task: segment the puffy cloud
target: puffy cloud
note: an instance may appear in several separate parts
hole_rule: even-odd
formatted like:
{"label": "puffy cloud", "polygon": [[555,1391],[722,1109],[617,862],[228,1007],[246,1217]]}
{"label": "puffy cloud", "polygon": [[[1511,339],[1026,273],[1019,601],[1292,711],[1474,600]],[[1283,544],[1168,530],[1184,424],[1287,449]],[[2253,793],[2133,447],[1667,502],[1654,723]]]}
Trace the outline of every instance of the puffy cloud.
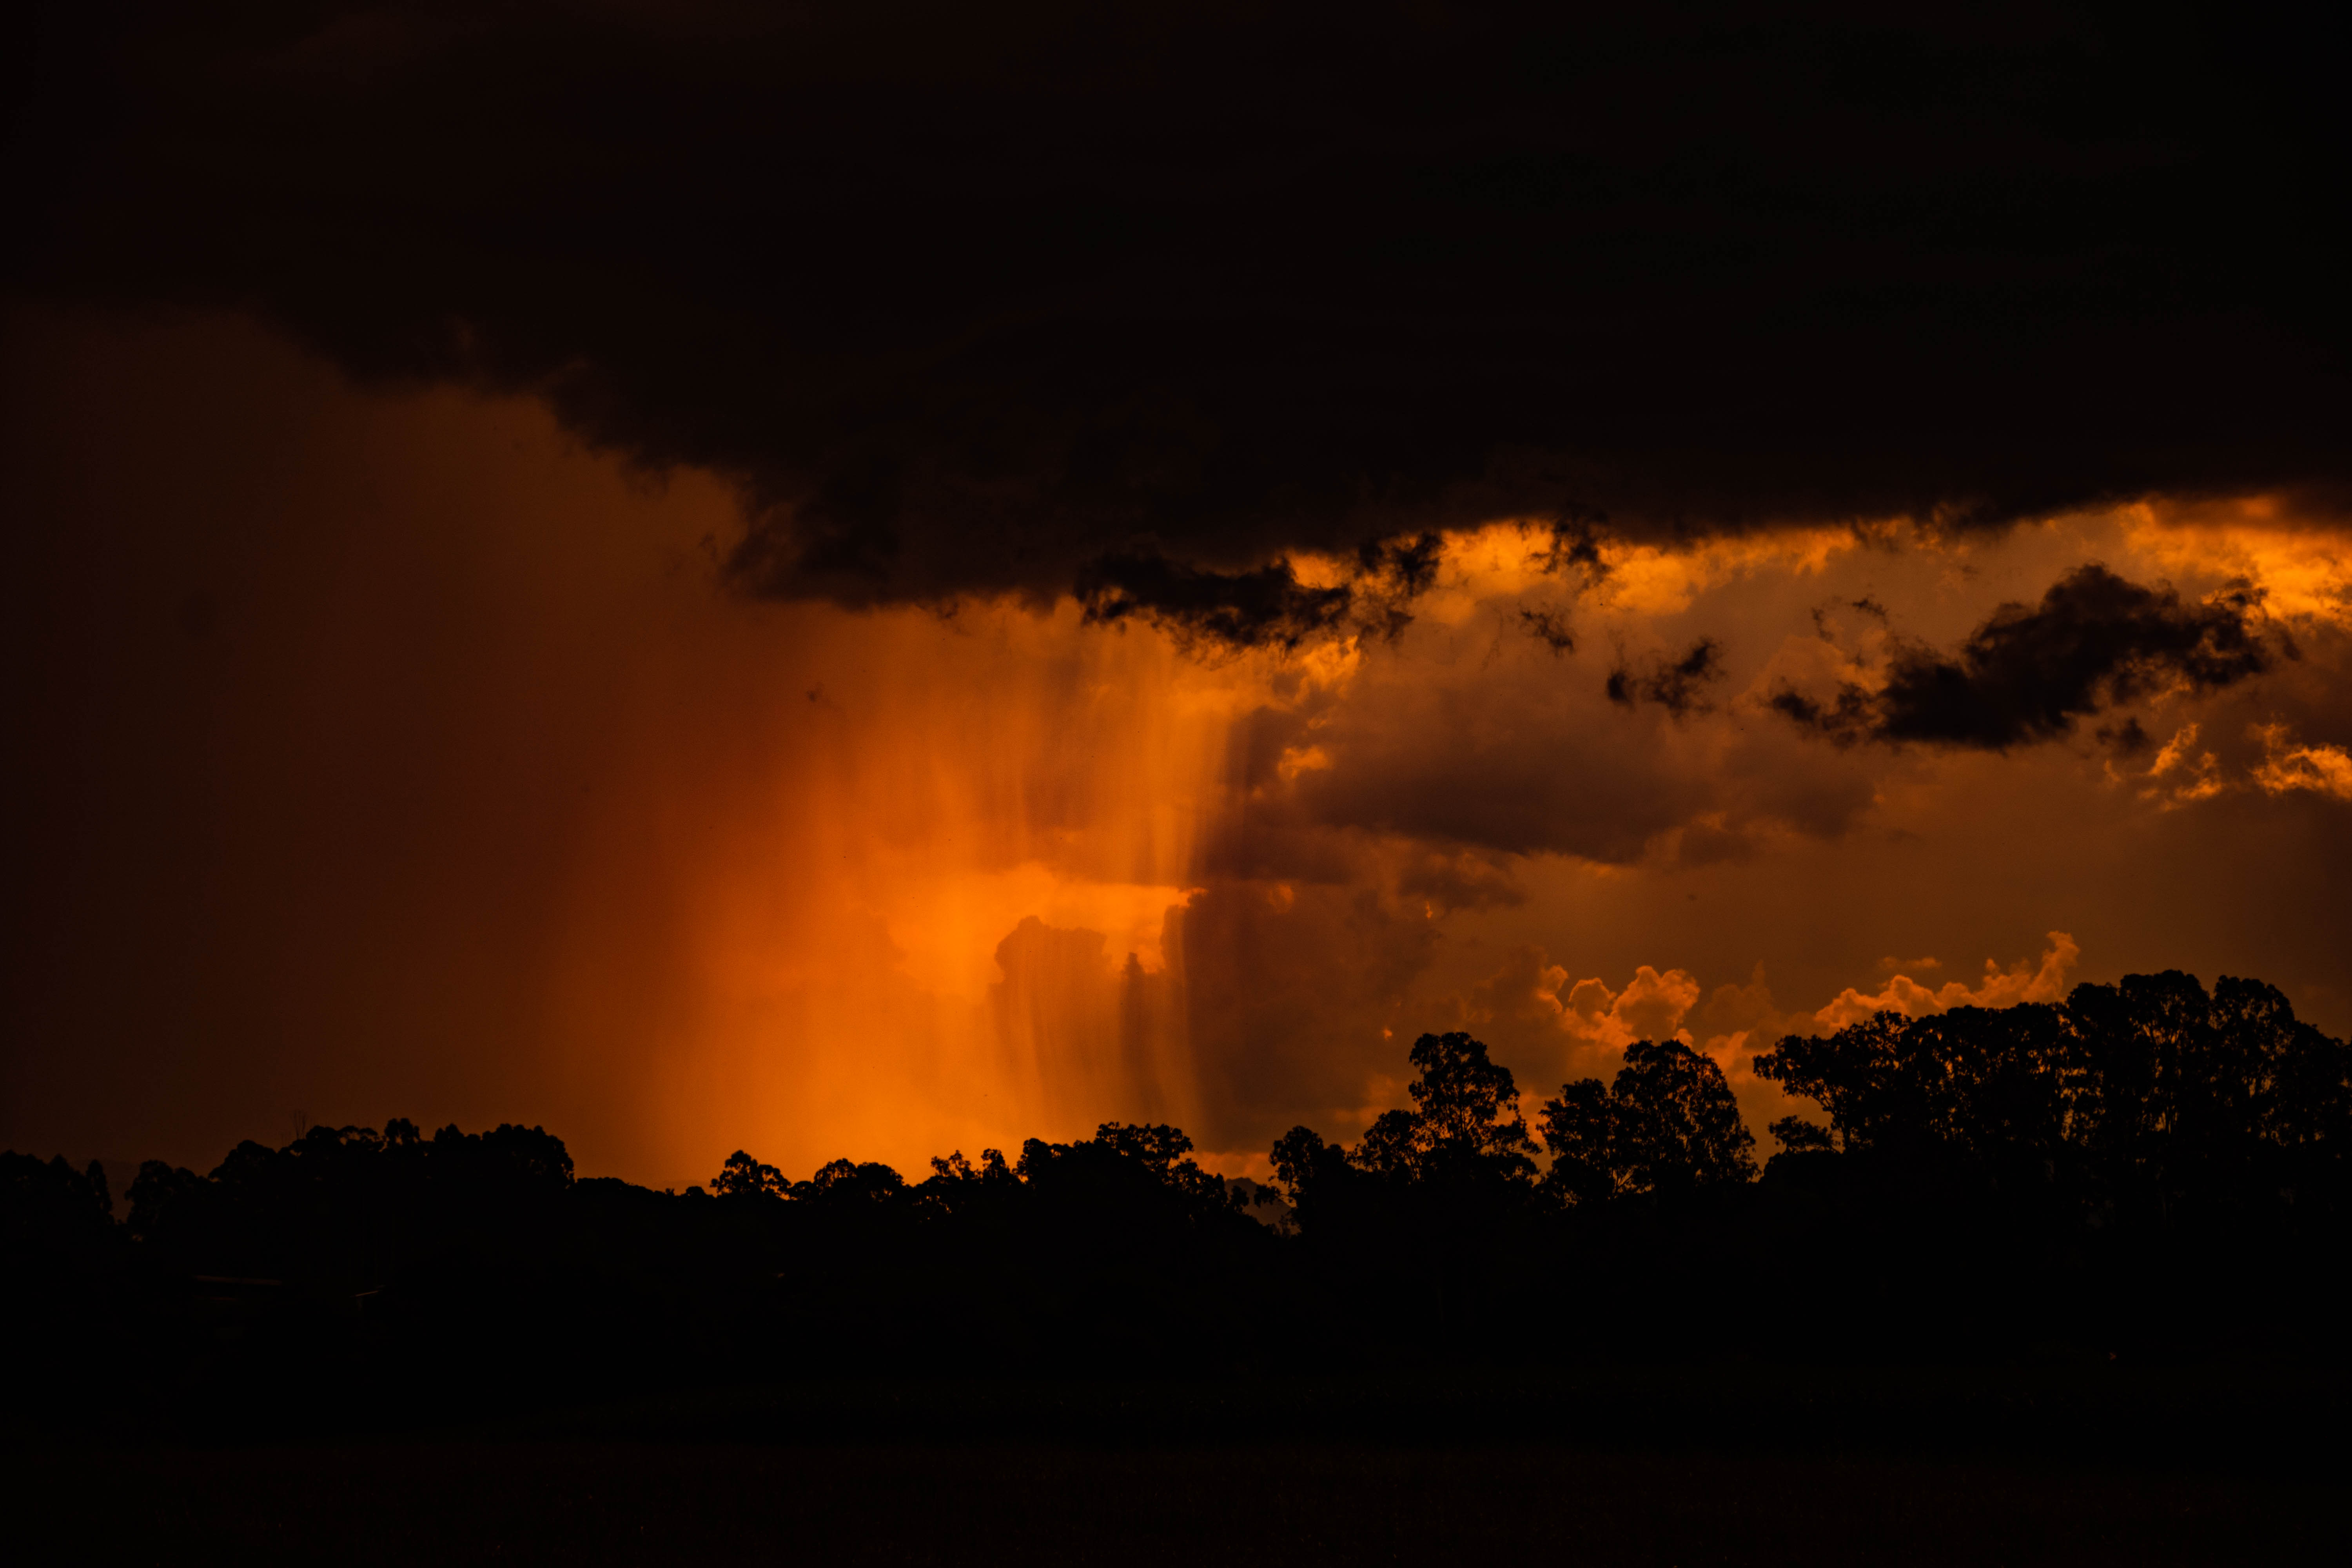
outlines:
{"label": "puffy cloud", "polygon": [[1662,973],[1650,965],[1641,965],[1622,989],[1614,992],[1599,977],[1584,979],[1557,994],[1562,1028],[1577,1038],[1620,1051],[1637,1040],[1677,1038],[1689,1042],[1688,1032],[1680,1027],[1683,1018],[1700,999],[1699,982],[1683,970],[1670,969]]}
{"label": "puffy cloud", "polygon": [[1486,1031],[1504,1046],[1503,1057],[1528,1064],[1541,1079],[1524,1086],[1532,1092],[1557,1076],[1609,1075],[1625,1047],[1642,1039],[1679,1039],[1692,1044],[1692,1033],[1682,1025],[1702,996],[1698,981],[1684,970],[1640,965],[1621,990],[1598,976],[1574,979],[1566,967],[1549,962],[1541,947],[1528,945],[1514,950],[1507,963],[1474,990],[1457,1015],[1462,1026]]}
{"label": "puffy cloud", "polygon": [[[1685,642],[1676,627],[1591,591],[1584,613],[1614,640],[1669,641],[1692,649],[1641,673],[1622,670],[1614,693],[1588,663],[1523,631],[1526,612],[1548,613],[1558,584],[1528,566],[1540,536],[1493,561],[1494,530],[1449,540],[1420,617],[1397,639],[1364,646],[1291,681],[1285,695],[1248,713],[1232,745],[1247,800],[1215,829],[1211,864],[1219,874],[1330,879],[1376,860],[1439,909],[1487,907],[1519,898],[1517,861],[1552,854],[1619,866],[1662,858],[1696,866],[1746,858],[1780,835],[1840,833],[1872,799],[1865,760],[1810,745],[1781,729],[1699,702],[1699,685],[1724,679],[1750,637],[1752,610],[1720,608],[1722,632]],[[1741,570],[1775,582],[1806,572],[1805,558],[1750,553]],[[1723,593],[1740,577],[1727,570],[1707,591]],[[1690,620],[1709,612],[1685,603]]]}
{"label": "puffy cloud", "polygon": [[2302,625],[2352,626],[2352,554],[2344,548],[2342,498],[2263,494],[2172,500],[2158,496],[2117,510],[2126,546],[2175,578],[2250,582],[2260,591],[2269,614]]}
{"label": "puffy cloud", "polygon": [[[2156,753],[2147,768],[2135,776],[2138,798],[2156,803],[2167,810],[2217,796],[2230,786],[2222,778],[2221,760],[2213,751],[2197,749],[2201,726],[2192,723],[2181,726]],[[2138,729],[2136,720],[2131,727],[2136,734]]]}
{"label": "puffy cloud", "polygon": [[2284,725],[2257,726],[2254,732],[2263,744],[2265,754],[2252,774],[2255,783],[2268,795],[2306,791],[2352,803],[2352,752],[2342,746],[2323,743],[2293,745]]}
{"label": "puffy cloud", "polygon": [[2039,961],[2023,961],[2004,972],[1994,960],[1987,960],[1982,982],[1973,989],[1956,979],[1933,991],[1905,974],[1895,973],[1879,994],[1866,994],[1850,986],[1811,1016],[1822,1027],[1835,1029],[1866,1019],[1881,1011],[1895,1011],[1916,1017],[1959,1006],[2002,1007],[2026,1002],[2055,1002],[2064,999],[2068,974],[2080,958],[2080,947],[2070,934],[2054,931],[2047,934],[2051,946]]}
{"label": "puffy cloud", "polygon": [[[2003,969],[1990,960],[1978,985],[1953,980],[1933,990],[1897,972],[1874,994],[1850,986],[1818,1010],[1785,1009],[1776,999],[1760,963],[1744,981],[1705,988],[1695,974],[1681,969],[1639,965],[1621,990],[1599,976],[1578,979],[1536,947],[1517,949],[1507,964],[1465,998],[1456,1016],[1460,1024],[1503,1044],[1497,1058],[1540,1065],[1541,1078],[1521,1086],[1531,1101],[1549,1092],[1551,1062],[1559,1061],[1568,1078],[1612,1078],[1627,1046],[1643,1039],[1679,1039],[1709,1056],[1721,1067],[1747,1121],[1759,1135],[1774,1118],[1811,1109],[1753,1073],[1753,1059],[1786,1036],[1839,1028],[1889,1009],[1916,1017],[1961,1005],[1993,1007],[2063,1000],[2081,950],[2070,934],[2053,931],[2043,955]],[[1941,966],[1931,959],[1882,962],[1881,968],[1932,969]],[[1549,1054],[1541,1049],[1546,1037],[1566,1048]]]}
{"label": "puffy cloud", "polygon": [[[1530,1113],[1560,1079],[1613,1078],[1627,1046],[1643,1039],[1677,1039],[1706,1054],[1721,1068],[1748,1123],[1760,1138],[1772,1119],[1811,1108],[1790,1099],[1780,1086],[1756,1077],[1753,1059],[1790,1033],[1812,1033],[1850,998],[1866,1001],[1852,989],[1819,1013],[1785,1010],[1776,1000],[1760,963],[1745,981],[1705,988],[1696,976],[1683,969],[1639,965],[1621,990],[1597,975],[1578,979],[1535,946],[1515,950],[1507,964],[1463,999],[1448,1026],[1470,1028],[1496,1047],[1496,1057],[1520,1070],[1522,1096]],[[1954,1000],[1916,1005],[1922,1012],[1965,1001],[1996,1006],[2056,994],[2073,954],[2069,942],[2064,962],[2025,977],[1992,973],[1976,992],[1948,985]],[[1910,997],[1927,994],[1900,975],[1888,989]]]}
{"label": "puffy cloud", "polygon": [[1778,1083],[1758,1078],[1751,1068],[1756,1055],[1771,1048],[1786,1034],[1809,1028],[1811,1018],[1782,1010],[1772,994],[1762,963],[1755,966],[1747,983],[1717,985],[1691,1017],[1699,1046],[1723,1070],[1749,1129],[1769,1148],[1772,1144],[1767,1130],[1773,1120],[1807,1108],[1794,1101]]}

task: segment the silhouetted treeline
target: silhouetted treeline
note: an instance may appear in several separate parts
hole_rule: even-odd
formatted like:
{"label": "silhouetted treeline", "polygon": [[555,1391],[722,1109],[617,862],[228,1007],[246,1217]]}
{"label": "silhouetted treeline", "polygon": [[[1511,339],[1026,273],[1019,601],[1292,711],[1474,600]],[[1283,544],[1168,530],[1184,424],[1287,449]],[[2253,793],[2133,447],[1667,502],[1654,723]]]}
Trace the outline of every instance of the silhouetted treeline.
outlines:
{"label": "silhouetted treeline", "polygon": [[463,1385],[580,1395],[707,1380],[935,1371],[1089,1374],[1499,1365],[1569,1356],[1887,1358],[2334,1355],[2345,1298],[2352,1055],[2259,983],[2169,973],[2077,989],[2064,1005],[1873,1017],[1825,1037],[1785,1037],[1754,1067],[1822,1112],[1774,1124],[1778,1151],[1762,1168],[1717,1064],[1678,1041],[1635,1043],[1612,1080],[1564,1083],[1528,1125],[1513,1076],[1468,1035],[1423,1036],[1410,1050],[1412,1107],[1383,1113],[1352,1148],[1296,1127],[1271,1152],[1280,1193],[1203,1173],[1178,1129],[1107,1123],[1089,1140],[940,1157],[919,1182],[885,1165],[838,1161],[795,1183],[743,1151],[684,1194],[575,1176],[562,1142],[540,1129],[315,1128],[281,1150],[243,1142],[208,1176],[150,1162],[118,1222],[101,1169],[0,1155],[12,1342],[35,1347],[32,1387],[277,1391],[364,1385],[407,1394]]}
{"label": "silhouetted treeline", "polygon": [[1466,1036],[1423,1037],[1413,1048],[1415,1110],[1386,1113],[1353,1150],[1296,1128],[1274,1148],[1326,1311],[1386,1311],[1393,1330],[1435,1311],[1463,1343],[1480,1324],[1527,1323],[1654,1355],[1722,1352],[1934,1360],[1985,1355],[2336,1354],[2352,1224],[2352,1051],[2294,1016],[2284,996],[2262,983],[2224,978],[2211,994],[2178,972],[2077,988],[2065,1004],[1958,1009],[1916,1020],[1887,1011],[1824,1037],[1789,1037],[1755,1060],[1756,1073],[1821,1106],[1824,1120],[1786,1117],[1770,1129],[1780,1148],[1759,1173],[1728,1086],[1716,1063],[1678,1042],[1637,1042],[1612,1082],[1570,1082],[1525,1127],[1511,1077]]}

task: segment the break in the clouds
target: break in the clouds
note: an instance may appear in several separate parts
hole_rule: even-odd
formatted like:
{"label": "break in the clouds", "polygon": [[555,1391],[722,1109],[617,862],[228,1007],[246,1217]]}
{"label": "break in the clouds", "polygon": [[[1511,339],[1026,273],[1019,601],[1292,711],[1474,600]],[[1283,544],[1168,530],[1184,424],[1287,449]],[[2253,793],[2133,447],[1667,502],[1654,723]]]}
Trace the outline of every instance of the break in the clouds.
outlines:
{"label": "break in the clouds", "polygon": [[[547,399],[574,433],[644,464],[724,475],[748,506],[728,567],[752,592],[856,604],[1080,592],[1101,618],[1149,616],[1206,637],[1280,644],[1384,614],[1397,585],[1297,582],[1286,562],[1504,516],[1555,519],[1601,537],[1665,541],[1780,521],[1908,516],[1949,530],[2133,495],[2340,489],[2352,476],[2337,211],[2347,169],[2329,43],[2236,10],[1713,8],[1157,4],[1098,9],[878,0],[796,5],[286,4],[217,8],[47,6],[24,52],[8,150],[14,284],[68,296],[253,309],[362,378],[522,390]],[[2001,720],[1921,719],[1997,742]]]}
{"label": "break in the clouds", "polygon": [[[2174,687],[2196,695],[2236,685],[2297,656],[2292,637],[2267,624],[2258,595],[2242,584],[2191,605],[2171,587],[2137,584],[2095,563],[2077,567],[2050,587],[2037,605],[2003,604],[1949,655],[1911,641],[1894,644],[1875,688],[1847,680],[1827,694],[1814,696],[1784,682],[1767,699],[1769,707],[1804,728],[1844,745],[1863,740],[1974,747],[1997,751],[2066,736],[2084,718]],[[2144,749],[2146,735],[2135,718],[2109,731],[2121,751]]]}

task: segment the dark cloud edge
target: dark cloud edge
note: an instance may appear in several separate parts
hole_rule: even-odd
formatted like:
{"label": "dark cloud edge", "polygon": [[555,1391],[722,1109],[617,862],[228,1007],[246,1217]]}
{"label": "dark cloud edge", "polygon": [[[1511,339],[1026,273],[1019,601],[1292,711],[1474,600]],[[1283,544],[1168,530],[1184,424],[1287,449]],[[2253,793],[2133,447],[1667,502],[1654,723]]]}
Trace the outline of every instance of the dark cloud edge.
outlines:
{"label": "dark cloud edge", "polygon": [[1730,8],[1720,15],[1288,11],[1243,16],[1171,5],[1147,22],[1075,29],[1058,10],[817,5],[706,31],[631,7],[498,9],[394,37],[345,26],[364,6],[270,5],[226,15],[47,5],[10,83],[6,166],[23,220],[0,257],[10,281],[77,297],[247,308],[363,380],[453,383],[542,396],[584,441],[656,469],[691,465],[740,485],[747,521],[727,576],[743,593],[860,605],[1078,594],[1100,622],[1153,618],[1199,640],[1276,646],[1398,626],[1411,577],[1319,598],[1285,563],[1503,518],[1541,518],[1581,537],[1673,542],[1767,528],[1906,515],[1930,531],[1985,530],[2118,498],[2352,485],[2341,432],[2352,394],[2334,201],[2351,160],[2321,49],[2215,17],[1993,18]]}
{"label": "dark cloud edge", "polygon": [[[2071,737],[2084,721],[2178,686],[2198,695],[2238,686],[2302,657],[2291,634],[2266,614],[2260,593],[2240,583],[2197,603],[2185,602],[2170,584],[2138,584],[2092,561],[2065,573],[2032,606],[2012,602],[2000,606],[1948,654],[1915,640],[1893,640],[1876,689],[1847,680],[1819,695],[1782,679],[1764,698],[1764,706],[1807,732],[1842,747],[1919,745],[2000,752]],[[2127,752],[2147,743],[2137,719],[2096,731],[2103,743]]]}

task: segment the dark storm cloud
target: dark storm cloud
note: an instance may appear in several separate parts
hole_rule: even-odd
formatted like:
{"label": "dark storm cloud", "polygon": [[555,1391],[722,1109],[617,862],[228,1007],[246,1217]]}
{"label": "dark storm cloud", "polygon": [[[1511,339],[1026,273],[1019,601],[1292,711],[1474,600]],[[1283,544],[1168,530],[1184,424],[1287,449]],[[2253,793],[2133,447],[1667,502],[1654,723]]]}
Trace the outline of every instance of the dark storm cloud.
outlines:
{"label": "dark storm cloud", "polygon": [[1778,521],[1911,514],[1951,527],[2147,490],[2341,485],[2351,331],[2334,235],[2346,162],[2328,40],[2222,14],[1975,7],[1948,23],[1873,8],[1727,6],[1707,11],[1309,5],[973,5],[863,0],[855,5],[55,6],[20,70],[8,154],[16,284],[87,297],[252,308],[362,377],[451,380],[544,395],[577,433],[652,465],[701,464],[740,482],[753,520],[730,563],[747,590],[861,603],[1085,587],[1103,616],[1152,615],[1212,634],[1285,639],[1324,625],[1328,604],[1270,563],[1501,515],[1563,519],[1564,566],[1597,564],[1597,534],[1669,538]]}
{"label": "dark storm cloud", "polygon": [[1114,625],[1138,616],[1169,629],[1183,639],[1205,639],[1232,646],[1296,647],[1311,637],[1341,627],[1393,640],[1412,619],[1405,606],[1434,583],[1443,542],[1439,534],[1425,532],[1409,538],[1365,542],[1357,552],[1350,581],[1323,587],[1302,584],[1286,560],[1253,570],[1217,572],[1171,560],[1153,546],[1109,552],[1080,566],[1073,588],[1089,623]]}
{"label": "dark storm cloud", "polygon": [[2094,738],[2117,758],[2134,758],[2153,750],[2156,742],[2147,733],[2137,716],[2127,716],[2120,724],[2100,726],[2094,733]]}
{"label": "dark storm cloud", "polygon": [[1573,630],[1563,613],[1555,610],[1528,607],[1517,612],[1520,624],[1528,635],[1558,657],[1574,651],[1575,640]]}
{"label": "dark storm cloud", "polygon": [[1444,543],[1440,533],[1424,531],[1408,539],[1370,542],[1359,549],[1359,564],[1364,574],[1392,581],[1400,596],[1409,599],[1427,591],[1435,582]]}
{"label": "dark storm cloud", "polygon": [[1343,621],[1352,606],[1353,595],[1347,585],[1317,588],[1300,584],[1287,563],[1276,563],[1254,571],[1218,573],[1173,562],[1153,550],[1103,556],[1081,568],[1075,586],[1089,621],[1113,624],[1139,615],[1188,636],[1199,636],[1240,645],[1275,644],[1289,647]]}
{"label": "dark storm cloud", "polygon": [[[2004,605],[1949,656],[1916,644],[1896,644],[1884,686],[1874,692],[1849,682],[1823,699],[1781,685],[1768,700],[1769,706],[1803,727],[1846,745],[1859,741],[1915,742],[1999,751],[2067,735],[2078,720],[2177,684],[2201,692],[2231,686],[2296,656],[2293,644],[2265,624],[2258,600],[2241,591],[2200,604],[2184,604],[2173,588],[2147,588],[2093,563],[2076,569],[2048,589],[2039,605]],[[2136,720],[2099,735],[2122,751],[2145,744],[2147,739]]]}
{"label": "dark storm cloud", "polygon": [[1710,709],[1705,690],[1723,678],[1722,647],[1714,637],[1701,637],[1679,657],[1658,656],[1640,669],[1622,658],[1605,682],[1605,693],[1612,702],[1629,708],[1643,701],[1654,702],[1677,719]]}

